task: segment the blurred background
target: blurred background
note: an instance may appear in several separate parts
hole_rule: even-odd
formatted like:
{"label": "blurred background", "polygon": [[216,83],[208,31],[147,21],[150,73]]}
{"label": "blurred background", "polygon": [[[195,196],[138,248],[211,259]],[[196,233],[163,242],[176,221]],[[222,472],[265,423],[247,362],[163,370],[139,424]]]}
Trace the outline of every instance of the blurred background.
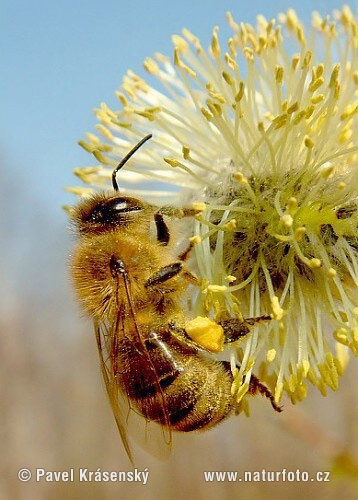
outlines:
{"label": "blurred background", "polygon": [[[139,454],[139,469],[149,468],[149,479],[146,485],[131,483],[36,483],[35,478],[24,484],[17,479],[17,471],[25,466],[34,472],[36,467],[57,471],[82,468],[116,471],[133,469],[123,451],[102,383],[91,322],[83,317],[74,300],[68,273],[68,261],[73,241],[66,215],[61,206],[76,200],[62,188],[79,183],[72,175],[72,168],[96,163],[75,143],[88,131],[93,131],[96,122],[91,110],[104,100],[110,107],[117,105],[114,94],[128,68],[143,76],[142,60],[156,51],[172,54],[171,36],[185,26],[199,36],[204,46],[209,44],[212,27],[218,23],[223,38],[229,33],[224,12],[231,10],[236,20],[254,23],[258,12],[270,18],[292,6],[304,21],[309,22],[312,3],[306,0],[279,1],[185,0],[173,3],[162,0],[127,2],[118,0],[49,2],[44,0],[3,0],[1,22],[0,97],[1,101],[0,264],[0,316],[1,342],[0,346],[1,406],[0,499],[117,498],[153,499],[202,498],[284,498],[357,498],[358,415],[357,360],[352,361],[337,393],[330,393],[325,399],[312,390],[305,402],[296,409],[286,401],[284,415],[275,414],[265,400],[256,397],[251,403],[251,418],[233,418],[207,434],[177,437],[171,459],[162,463],[145,454]],[[285,483],[205,483],[202,471],[254,471],[263,469],[270,470],[332,471],[330,483]],[[326,14],[347,2],[328,0],[314,2],[314,9]],[[357,0],[349,5],[357,13]]]}

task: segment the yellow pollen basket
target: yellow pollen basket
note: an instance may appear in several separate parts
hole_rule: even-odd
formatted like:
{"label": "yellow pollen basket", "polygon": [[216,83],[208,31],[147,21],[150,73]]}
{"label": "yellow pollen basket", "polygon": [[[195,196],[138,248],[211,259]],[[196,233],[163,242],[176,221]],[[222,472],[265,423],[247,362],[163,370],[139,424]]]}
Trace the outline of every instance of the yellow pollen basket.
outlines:
{"label": "yellow pollen basket", "polygon": [[205,349],[211,352],[216,353],[223,351],[224,345],[224,332],[222,327],[215,322],[208,318],[198,316],[186,324],[185,329],[190,338]]}

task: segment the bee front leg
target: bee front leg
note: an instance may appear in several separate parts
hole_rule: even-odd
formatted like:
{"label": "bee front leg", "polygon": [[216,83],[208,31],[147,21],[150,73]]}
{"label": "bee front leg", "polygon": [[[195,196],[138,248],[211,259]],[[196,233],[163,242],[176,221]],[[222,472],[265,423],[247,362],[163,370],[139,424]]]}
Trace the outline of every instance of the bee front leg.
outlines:
{"label": "bee front leg", "polygon": [[[198,210],[186,207],[181,208],[169,206],[165,206],[160,208],[155,212],[154,217],[155,222],[157,231],[157,240],[165,246],[169,245],[170,238],[170,234],[169,229],[167,225],[164,220],[163,216],[167,216],[171,218],[177,218],[192,217],[201,212]],[[179,260],[185,260],[184,258]]]}
{"label": "bee front leg", "polygon": [[159,211],[155,213],[154,218],[156,226],[157,232],[157,241],[165,246],[167,246],[170,240],[170,234],[169,229],[162,215]]}
{"label": "bee front leg", "polygon": [[171,218],[176,218],[193,217],[198,214],[202,212],[201,211],[193,208],[185,207],[180,208],[171,206],[164,206],[159,209],[157,213],[163,215],[167,216]]}

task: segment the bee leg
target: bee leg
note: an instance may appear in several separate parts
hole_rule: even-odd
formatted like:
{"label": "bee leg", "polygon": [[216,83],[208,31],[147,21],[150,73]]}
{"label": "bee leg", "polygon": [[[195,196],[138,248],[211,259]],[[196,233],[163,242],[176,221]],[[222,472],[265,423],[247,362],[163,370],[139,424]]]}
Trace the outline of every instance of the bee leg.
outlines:
{"label": "bee leg", "polygon": [[154,218],[157,230],[157,236],[158,242],[162,243],[165,246],[167,246],[170,240],[170,233],[167,225],[164,220],[163,215],[172,218],[177,218],[192,217],[200,213],[200,211],[193,209],[185,207],[181,208],[168,206],[163,206],[154,214]]}
{"label": "bee leg", "polygon": [[246,336],[251,332],[252,326],[262,321],[266,321],[271,320],[271,317],[266,315],[252,318],[241,319],[235,318],[231,318],[219,321],[218,324],[223,327],[225,339],[225,343],[231,343],[236,341],[242,337]]}
{"label": "bee leg", "polygon": [[165,282],[181,273],[183,278],[193,284],[199,284],[199,279],[193,274],[189,271],[184,268],[182,262],[174,262],[174,263],[164,266],[157,271],[149,278],[145,284],[145,287],[151,287]]}
{"label": "bee leg", "polygon": [[191,284],[198,286],[200,286],[201,282],[199,278],[193,273],[187,269],[185,268],[183,268],[182,277]]}
{"label": "bee leg", "polygon": [[275,402],[274,397],[270,391],[265,385],[261,383],[257,377],[253,375],[251,375],[251,380],[250,378],[248,393],[254,395],[259,393],[269,399],[271,404],[273,408],[276,412],[282,412],[282,406],[280,406]]}
{"label": "bee leg", "polygon": [[166,224],[162,215],[160,212],[156,212],[154,216],[157,232],[157,238],[158,242],[164,244],[162,245],[167,246],[170,240],[170,233],[167,224]]}
{"label": "bee leg", "polygon": [[193,217],[201,212],[202,211],[191,208],[185,207],[180,208],[171,206],[164,206],[159,209],[157,213],[167,216],[171,218],[176,218]]}
{"label": "bee leg", "polygon": [[174,262],[174,263],[164,266],[154,273],[145,283],[145,287],[149,287],[157,285],[162,283],[172,278],[177,275],[182,271],[183,267],[182,263],[178,262]]}
{"label": "bee leg", "polygon": [[185,261],[187,260],[194,245],[194,243],[190,241],[189,244],[185,250],[181,252],[178,256],[178,259],[181,261]]}

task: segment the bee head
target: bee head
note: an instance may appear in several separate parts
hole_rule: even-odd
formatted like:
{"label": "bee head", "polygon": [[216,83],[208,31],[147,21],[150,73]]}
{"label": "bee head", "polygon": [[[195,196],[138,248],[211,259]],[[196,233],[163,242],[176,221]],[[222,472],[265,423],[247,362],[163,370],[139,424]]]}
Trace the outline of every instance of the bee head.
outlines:
{"label": "bee head", "polygon": [[111,196],[103,194],[97,194],[92,197],[81,202],[74,210],[73,218],[80,234],[97,234],[115,230],[115,229],[127,227],[135,222],[142,220],[143,212],[148,210],[149,205],[142,201],[135,198],[119,195]]}

